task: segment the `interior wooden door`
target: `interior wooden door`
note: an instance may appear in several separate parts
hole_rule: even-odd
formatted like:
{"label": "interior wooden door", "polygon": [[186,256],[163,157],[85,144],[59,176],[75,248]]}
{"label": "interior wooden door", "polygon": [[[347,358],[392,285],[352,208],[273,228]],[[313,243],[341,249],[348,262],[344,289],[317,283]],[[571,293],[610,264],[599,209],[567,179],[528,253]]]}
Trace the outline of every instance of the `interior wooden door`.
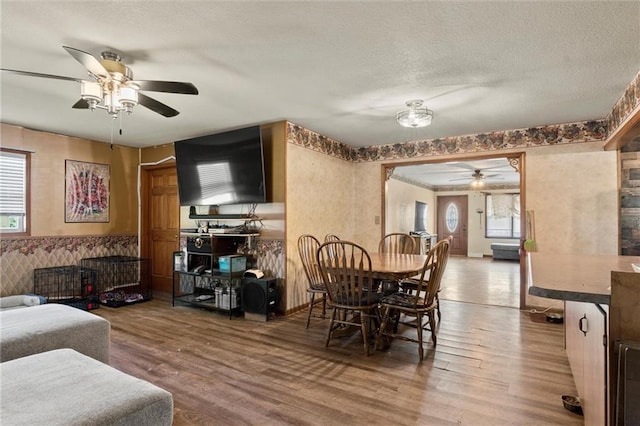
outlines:
{"label": "interior wooden door", "polygon": [[437,239],[440,240],[446,238],[451,235],[453,238],[450,248],[450,255],[461,255],[466,256],[468,251],[468,195],[461,195],[459,196],[437,196]]}
{"label": "interior wooden door", "polygon": [[148,246],[145,251],[151,259],[151,285],[153,290],[167,292],[171,292],[172,288],[173,260],[173,252],[179,250],[179,205],[177,179],[175,164],[169,166],[149,169],[146,173],[147,191],[147,206],[143,221],[146,221],[147,238],[146,239]]}

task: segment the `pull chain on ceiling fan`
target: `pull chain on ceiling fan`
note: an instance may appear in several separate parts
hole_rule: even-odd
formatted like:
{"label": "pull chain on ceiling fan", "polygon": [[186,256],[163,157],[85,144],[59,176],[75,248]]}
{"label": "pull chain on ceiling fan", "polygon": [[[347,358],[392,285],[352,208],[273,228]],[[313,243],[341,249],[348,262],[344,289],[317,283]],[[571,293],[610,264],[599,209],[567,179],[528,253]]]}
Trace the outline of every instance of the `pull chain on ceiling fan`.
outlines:
{"label": "pull chain on ceiling fan", "polygon": [[82,80],[76,78],[9,69],[0,69],[5,72],[26,76],[80,82],[81,90],[81,98],[72,107],[76,109],[102,109],[115,119],[123,112],[130,114],[135,106],[139,104],[165,117],[175,117],[179,112],[165,104],[145,95],[139,91],[150,91],[183,94],[198,95],[198,90],[192,83],[169,81],[141,80],[134,80],[132,70],[122,62],[118,54],[108,51],[102,52],[100,60],[87,52],[67,46],[62,46],[67,52],[87,69],[92,80]]}

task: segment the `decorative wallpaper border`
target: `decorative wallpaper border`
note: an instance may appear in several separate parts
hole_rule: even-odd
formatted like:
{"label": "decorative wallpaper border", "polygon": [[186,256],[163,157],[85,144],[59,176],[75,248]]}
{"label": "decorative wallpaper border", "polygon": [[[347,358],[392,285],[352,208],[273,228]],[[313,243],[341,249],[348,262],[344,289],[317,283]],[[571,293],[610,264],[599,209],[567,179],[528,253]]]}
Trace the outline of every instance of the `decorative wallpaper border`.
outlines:
{"label": "decorative wallpaper border", "polygon": [[613,133],[632,112],[636,108],[640,105],[640,72],[639,72],[627,88],[624,93],[616,103],[607,117],[607,127],[609,130],[609,134]]}
{"label": "decorative wallpaper border", "polygon": [[354,148],[324,136],[293,123],[287,122],[287,142],[292,143],[348,161],[357,162],[406,159],[450,154],[486,152],[507,149],[597,141],[605,140],[607,135],[606,120],[561,124],[494,132],[483,134],[458,136],[358,148]]}
{"label": "decorative wallpaper border", "polygon": [[137,235],[105,235],[103,236],[98,235],[94,236],[75,236],[53,237],[49,236],[41,237],[3,238],[0,242],[0,256],[13,252],[18,252],[25,255],[33,255],[37,249],[50,253],[57,249],[61,249],[71,252],[77,252],[80,248],[91,250],[97,247],[103,247],[109,250],[120,248],[127,248],[138,243]]}

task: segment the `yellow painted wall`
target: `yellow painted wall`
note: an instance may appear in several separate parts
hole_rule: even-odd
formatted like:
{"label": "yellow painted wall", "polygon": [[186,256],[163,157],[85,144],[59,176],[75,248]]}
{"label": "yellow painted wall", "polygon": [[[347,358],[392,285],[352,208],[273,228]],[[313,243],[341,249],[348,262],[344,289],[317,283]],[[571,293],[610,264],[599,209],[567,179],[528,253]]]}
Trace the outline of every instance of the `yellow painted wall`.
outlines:
{"label": "yellow painted wall", "polygon": [[174,143],[169,143],[167,144],[159,145],[151,147],[143,148],[140,151],[140,163],[154,163],[165,159],[174,156]]}
{"label": "yellow painted wall", "polygon": [[[137,230],[137,207],[136,190],[138,153],[138,149],[114,145],[112,149],[109,144],[27,129],[16,126],[1,124],[2,147],[32,151],[31,160],[31,236],[115,235],[124,234],[135,234]],[[110,165],[110,210],[108,223],[65,223],[64,209],[65,193],[65,163],[66,159]]]}

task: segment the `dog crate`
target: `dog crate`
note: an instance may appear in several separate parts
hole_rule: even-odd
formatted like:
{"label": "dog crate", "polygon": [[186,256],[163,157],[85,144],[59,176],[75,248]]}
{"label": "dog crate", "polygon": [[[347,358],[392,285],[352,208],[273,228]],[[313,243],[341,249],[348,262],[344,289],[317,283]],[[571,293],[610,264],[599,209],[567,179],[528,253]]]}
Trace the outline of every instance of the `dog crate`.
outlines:
{"label": "dog crate", "polygon": [[34,269],[34,294],[42,296],[46,298],[48,303],[60,303],[70,305],[77,308],[85,310],[92,310],[99,307],[99,303],[96,282],[96,271],[92,269],[73,265],[69,266],[64,266],[41,268]]}
{"label": "dog crate", "polygon": [[107,256],[105,257],[83,258],[80,262],[81,267],[96,270],[96,283],[99,299],[101,304],[112,307],[119,307],[151,299],[150,278],[150,259],[127,256]]}

